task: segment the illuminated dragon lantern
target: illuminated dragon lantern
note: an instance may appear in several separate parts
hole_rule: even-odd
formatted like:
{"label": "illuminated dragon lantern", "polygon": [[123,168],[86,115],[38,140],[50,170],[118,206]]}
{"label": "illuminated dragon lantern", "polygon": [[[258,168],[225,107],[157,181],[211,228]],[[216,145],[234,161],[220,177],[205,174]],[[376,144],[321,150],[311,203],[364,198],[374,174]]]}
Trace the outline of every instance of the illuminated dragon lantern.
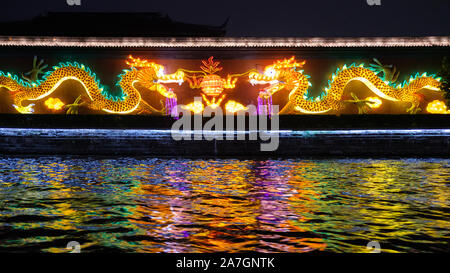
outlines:
{"label": "illuminated dragon lantern", "polygon": [[[130,55],[125,62],[130,67],[120,75],[117,83],[118,91],[113,93],[100,83],[95,74],[85,65],[77,63],[61,63],[44,73],[46,65],[42,65],[43,61],[37,64],[35,56],[32,70],[21,79],[8,73],[0,72],[0,87],[5,87],[13,98],[13,105],[19,113],[33,113],[34,101],[43,101],[47,109],[56,110],[68,109],[66,114],[77,114],[79,106],[85,105],[92,109],[115,114],[141,113],[145,112],[169,115],[177,104],[177,95],[166,85],[174,83],[181,84],[187,80],[191,89],[200,89],[202,98],[182,107],[196,113],[203,112],[205,104],[213,109],[224,105],[227,112],[233,113],[249,109],[235,100],[226,100],[227,94],[233,91],[239,78],[248,75],[250,84],[267,85],[258,95],[258,115],[261,104],[269,106],[268,115],[272,114],[271,103],[272,96],[281,90],[287,90],[289,94],[287,103],[278,114],[294,114],[298,113],[317,114],[343,110],[350,102],[356,104],[360,114],[379,107],[382,103],[381,99],[397,102],[405,102],[411,105],[407,112],[414,113],[419,111],[419,105],[425,96],[418,92],[424,89],[440,91],[440,79],[432,75],[418,74],[401,84],[395,84],[399,74],[393,65],[384,66],[377,60],[369,67],[354,64],[337,69],[328,82],[328,86],[317,96],[311,96],[309,77],[301,69],[306,61],[299,61],[294,58],[279,60],[270,65],[266,66],[263,73],[253,70],[238,74],[233,74],[222,77],[219,72],[223,69],[211,56],[208,60],[202,60],[201,71],[192,71],[180,68],[171,74],[165,74],[164,66],[146,59],[135,58]],[[71,104],[66,104],[59,99],[50,96],[66,80],[76,80],[83,86],[85,94],[81,95]],[[351,81],[359,81],[377,96],[360,100],[352,92],[353,101],[343,97],[345,88]],[[144,100],[141,92],[155,92],[167,100],[161,109],[156,109]],[[443,100],[435,100],[427,104],[426,111],[429,113],[450,113]],[[383,77],[377,76],[383,71]],[[44,75],[39,80],[39,73]]]}
{"label": "illuminated dragon lantern", "polygon": [[[302,70],[297,70],[303,67],[305,61],[297,61],[293,58],[276,61],[271,65],[267,66],[262,74],[257,72],[250,72],[249,77],[250,83],[269,85],[264,91],[258,95],[262,98],[267,98],[272,96],[276,92],[283,89],[290,90],[288,103],[280,110],[279,114],[291,114],[297,111],[302,113],[311,114],[325,113],[331,110],[340,110],[344,108],[347,102],[356,102],[343,99],[343,93],[346,86],[352,81],[359,81],[363,83],[374,93],[379,97],[387,100],[394,101],[408,102],[412,105],[407,111],[412,112],[417,111],[420,102],[423,97],[417,92],[424,89],[439,91],[440,83],[440,78],[436,78],[434,75],[428,76],[425,73],[419,76],[411,77],[409,81],[395,86],[391,82],[376,75],[381,72],[373,68],[367,68],[362,64],[358,66],[354,64],[340,68],[333,74],[326,87],[319,96],[313,97],[309,95],[309,89],[312,85],[309,81],[309,76],[304,74]],[[371,98],[361,102],[366,102],[373,108],[377,107],[382,102],[377,97]]]}
{"label": "illuminated dragon lantern", "polygon": [[[157,110],[144,101],[138,89],[136,89],[135,84],[139,83],[144,87],[152,91],[156,91],[164,97],[171,99],[176,99],[176,94],[164,86],[164,83],[182,83],[184,76],[183,72],[178,71],[173,74],[164,75],[164,66],[145,60],[136,59],[129,55],[129,59],[125,62],[130,66],[130,69],[124,70],[123,74],[119,75],[119,80],[116,85],[120,86],[120,91],[117,95],[107,91],[106,87],[102,86],[94,73],[87,67],[76,62],[72,63],[61,63],[48,72],[46,72],[41,80],[37,80],[37,74],[43,73],[37,68],[33,80],[24,81],[13,75],[0,72],[0,87],[4,87],[12,91],[14,99],[14,106],[16,110],[22,113],[33,113],[33,103],[24,106],[23,102],[28,101],[37,101],[48,97],[57,89],[60,84],[67,80],[75,80],[81,83],[85,90],[88,98],[85,102],[89,107],[96,110],[101,110],[110,113],[124,114],[128,113],[145,111],[158,113],[162,113],[165,109]],[[51,98],[46,101],[47,106],[50,101]],[[50,103],[54,108],[54,102]]]}

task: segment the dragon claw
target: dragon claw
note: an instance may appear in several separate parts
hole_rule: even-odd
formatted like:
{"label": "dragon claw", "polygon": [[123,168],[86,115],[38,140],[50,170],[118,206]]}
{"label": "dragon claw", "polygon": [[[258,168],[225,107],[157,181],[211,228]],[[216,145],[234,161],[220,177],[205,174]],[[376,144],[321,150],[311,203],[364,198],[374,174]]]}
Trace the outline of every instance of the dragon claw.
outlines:
{"label": "dragon claw", "polygon": [[30,104],[27,106],[18,106],[14,104],[13,103],[13,107],[19,112],[23,114],[30,114],[34,112],[33,106],[36,104]]}
{"label": "dragon claw", "polygon": [[415,114],[421,111],[422,109],[417,106],[419,105],[414,104],[409,108],[408,107],[407,112],[410,114]]}
{"label": "dragon claw", "polygon": [[46,64],[44,64],[44,60],[42,58],[37,64],[37,56],[34,56],[32,69],[24,74],[30,77],[27,77],[23,75],[22,76],[23,79],[30,83],[35,82],[38,80],[39,74],[43,74],[45,69],[49,66]]}

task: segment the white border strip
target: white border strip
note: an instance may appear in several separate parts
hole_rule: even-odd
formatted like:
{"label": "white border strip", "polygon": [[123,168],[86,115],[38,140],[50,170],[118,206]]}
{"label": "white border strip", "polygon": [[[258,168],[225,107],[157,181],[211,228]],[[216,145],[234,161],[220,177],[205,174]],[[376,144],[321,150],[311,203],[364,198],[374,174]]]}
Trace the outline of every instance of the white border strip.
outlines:
{"label": "white border strip", "polygon": [[27,137],[31,136],[35,137],[74,137],[79,136],[102,137],[106,138],[129,137],[136,138],[136,136],[143,137],[159,137],[170,136],[171,134],[186,135],[190,135],[198,133],[205,135],[245,134],[263,132],[266,134],[278,134],[282,137],[306,137],[325,136],[329,135],[342,137],[363,136],[374,137],[383,136],[409,136],[413,137],[424,136],[450,136],[450,129],[372,129],[362,130],[358,129],[350,130],[285,130],[263,131],[254,130],[246,131],[198,131],[190,130],[182,131],[166,129],[98,129],[74,128],[48,128],[44,129],[40,128],[0,128],[0,137],[8,136],[9,137]]}
{"label": "white border strip", "polygon": [[450,36],[432,37],[411,37],[347,38],[254,38],[250,37],[232,38],[228,37],[208,38],[163,38],[153,37],[149,38],[141,37],[120,37],[116,38],[110,37],[48,37],[26,36],[0,36],[0,46],[32,46],[55,47],[131,47],[164,48],[197,48],[202,47],[225,48],[277,48],[326,47],[400,47],[446,47],[450,46]]}

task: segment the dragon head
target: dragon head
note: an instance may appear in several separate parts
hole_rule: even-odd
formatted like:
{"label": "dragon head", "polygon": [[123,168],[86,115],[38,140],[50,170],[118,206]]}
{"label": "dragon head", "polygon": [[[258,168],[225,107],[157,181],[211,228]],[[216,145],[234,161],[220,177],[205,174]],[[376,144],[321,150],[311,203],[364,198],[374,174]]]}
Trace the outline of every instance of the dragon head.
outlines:
{"label": "dragon head", "polygon": [[292,72],[296,67],[301,67],[305,64],[305,60],[300,62],[296,61],[294,56],[289,59],[279,60],[275,61],[273,64],[266,66],[263,73],[253,72],[249,73],[249,80],[252,85],[265,85],[270,84],[260,95],[267,97],[279,90],[292,81]]}
{"label": "dragon head", "polygon": [[155,90],[165,97],[168,98],[176,98],[175,93],[165,87],[163,84],[170,83],[178,83],[180,86],[184,81],[185,76],[184,72],[180,71],[170,74],[165,74],[165,70],[164,66],[150,61],[145,59],[135,58],[130,55],[126,63],[132,68],[139,68],[140,74],[139,72],[138,78],[139,82],[147,88],[151,90]]}

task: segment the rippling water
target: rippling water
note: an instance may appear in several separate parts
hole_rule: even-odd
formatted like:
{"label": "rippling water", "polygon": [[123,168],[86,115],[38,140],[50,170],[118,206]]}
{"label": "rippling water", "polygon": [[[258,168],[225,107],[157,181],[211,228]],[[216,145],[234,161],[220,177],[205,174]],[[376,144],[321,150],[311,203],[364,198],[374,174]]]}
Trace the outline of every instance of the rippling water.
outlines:
{"label": "rippling water", "polygon": [[67,252],[66,246],[69,241],[79,241],[82,252],[110,251],[133,252],[234,252],[247,251],[270,252],[307,252],[316,250],[334,252],[367,252],[366,246],[369,241],[378,241],[383,252],[420,252],[449,251],[450,228],[449,191],[450,159],[398,159],[394,160],[348,159],[313,160],[207,159],[58,157],[40,157],[30,158],[0,157],[0,251],[17,252],[39,251],[50,252]]}

